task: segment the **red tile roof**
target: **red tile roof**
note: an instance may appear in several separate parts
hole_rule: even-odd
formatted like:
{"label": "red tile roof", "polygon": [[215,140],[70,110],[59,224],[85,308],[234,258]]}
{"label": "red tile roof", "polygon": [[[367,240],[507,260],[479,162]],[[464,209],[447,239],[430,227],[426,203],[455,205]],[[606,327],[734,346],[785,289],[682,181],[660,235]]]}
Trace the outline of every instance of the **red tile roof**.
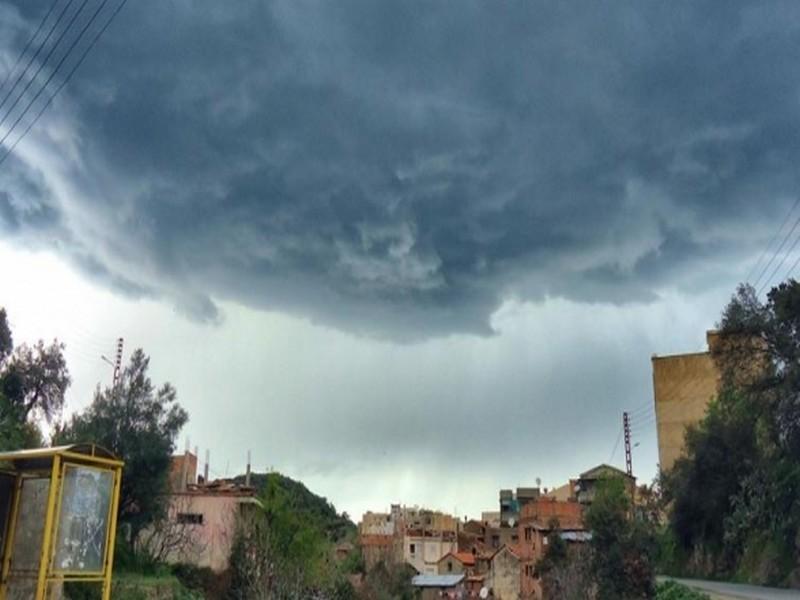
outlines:
{"label": "red tile roof", "polygon": [[475,557],[472,553],[468,552],[458,552],[456,553],[452,553],[454,557],[467,566],[475,566]]}

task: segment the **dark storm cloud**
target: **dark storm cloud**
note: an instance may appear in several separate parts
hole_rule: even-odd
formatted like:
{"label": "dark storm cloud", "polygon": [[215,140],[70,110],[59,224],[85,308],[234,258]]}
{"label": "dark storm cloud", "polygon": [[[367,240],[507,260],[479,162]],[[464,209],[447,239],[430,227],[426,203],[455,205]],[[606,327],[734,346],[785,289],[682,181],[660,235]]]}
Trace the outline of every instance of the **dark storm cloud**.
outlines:
{"label": "dark storm cloud", "polygon": [[[459,331],[488,332],[488,317],[505,296],[536,300],[547,294],[588,301],[652,300],[662,286],[687,285],[687,272],[707,269],[709,282],[720,276],[708,266],[727,256],[732,269],[770,234],[776,217],[797,190],[800,151],[799,90],[800,8],[794,3],[760,6],[730,2],[653,3],[435,2],[292,2],[132,2],[126,7],[49,116],[70,130],[75,152],[47,153],[59,139],[38,140],[42,161],[18,159],[12,171],[45,178],[53,214],[63,214],[61,247],[112,285],[129,292],[170,298],[185,313],[207,321],[219,318],[213,299],[234,299],[254,306],[289,311],[341,327],[381,335],[415,337]],[[44,7],[27,2],[4,10],[10,16],[0,34],[10,58]],[[0,201],[1,222],[36,240],[42,223],[21,220],[5,196]]]}

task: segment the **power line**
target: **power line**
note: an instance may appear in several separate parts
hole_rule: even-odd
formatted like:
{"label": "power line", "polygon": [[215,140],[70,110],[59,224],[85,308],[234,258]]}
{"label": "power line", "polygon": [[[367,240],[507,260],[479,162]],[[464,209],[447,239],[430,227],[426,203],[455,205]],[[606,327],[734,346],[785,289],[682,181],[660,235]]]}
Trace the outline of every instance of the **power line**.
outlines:
{"label": "power line", "polygon": [[11,78],[28,50],[59,2],[59,0],[54,0],[53,4],[50,7],[41,20],[37,28],[26,44],[13,65],[0,85],[0,93],[5,87],[5,86]]}
{"label": "power line", "polygon": [[798,257],[788,271],[784,277],[784,280],[788,280],[790,275],[795,272],[796,268],[800,265],[800,256],[798,256]]}
{"label": "power line", "polygon": [[645,408],[641,409],[635,412],[633,411],[628,411],[628,414],[631,415],[631,419],[634,420],[646,417],[654,413],[654,406],[650,405]]}
{"label": "power line", "polygon": [[66,12],[75,0],[69,0],[64,6],[50,29],[38,47],[35,53],[32,55],[27,64],[7,93],[0,102],[0,110],[4,106],[6,102],[30,68],[32,64],[44,48],[51,35],[52,35],[63,18]]}
{"label": "power line", "polygon": [[[770,240],[756,263],[751,268],[744,281],[749,281],[753,275],[754,275],[762,261],[768,253],[769,249],[776,240],[783,229],[789,220],[790,217],[800,203],[800,195],[792,206],[778,229]],[[753,286],[757,285],[758,281],[754,281]]]}
{"label": "power line", "polygon": [[620,442],[622,438],[623,430],[624,429],[620,428],[619,431],[617,439],[614,446],[608,462],[610,464],[612,463],[618,449]]}
{"label": "power line", "polygon": [[[4,163],[7,158],[14,150],[19,143],[30,131],[55,98],[69,81],[85,59],[88,54],[122,9],[128,0],[122,0],[117,7],[87,46],[73,67],[61,83],[52,94],[23,132],[0,159],[0,166]],[[99,14],[99,9],[95,14]],[[108,1],[104,0],[103,4]]]}
{"label": "power line", "polygon": [[[9,109],[0,121],[0,126],[2,126],[10,116],[17,105],[34,82],[49,60],[88,2],[88,0],[83,0],[82,4],[72,16],[68,24],[62,31],[42,62]],[[1,145],[11,133],[16,125],[50,82],[81,36],[78,36],[57,65],[43,85],[31,101],[4,136],[0,142]]]}
{"label": "power line", "polygon": [[[761,293],[768,285],[774,278],[775,275],[786,260],[794,251],[800,241],[800,234],[795,240],[788,252],[784,254],[780,262],[776,266],[769,278],[765,280],[761,287],[757,293],[759,296]],[[798,221],[795,225],[800,222],[800,218],[798,218]]]}
{"label": "power line", "polygon": [[[794,224],[768,262],[755,282],[753,286],[758,285],[759,282],[783,248],[800,223],[800,216],[794,223]],[[769,278],[762,287],[758,290],[759,295],[769,281]]]}

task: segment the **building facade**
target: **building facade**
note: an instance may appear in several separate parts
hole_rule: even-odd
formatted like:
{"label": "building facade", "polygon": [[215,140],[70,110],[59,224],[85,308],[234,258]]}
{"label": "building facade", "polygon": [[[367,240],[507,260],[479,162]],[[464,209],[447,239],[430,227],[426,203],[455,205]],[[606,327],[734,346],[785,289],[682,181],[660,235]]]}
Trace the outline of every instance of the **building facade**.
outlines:
{"label": "building facade", "polygon": [[504,546],[492,556],[490,572],[487,580],[494,599],[499,600],[519,600],[522,594],[521,575],[521,568],[522,564],[518,550],[510,546]]}
{"label": "building facade", "polygon": [[665,471],[670,470],[676,461],[684,452],[684,438],[686,429],[699,423],[705,415],[709,402],[717,395],[720,378],[720,374],[711,354],[719,338],[717,332],[707,331],[708,351],[665,356],[653,355],[652,360],[653,386],[660,468]]}

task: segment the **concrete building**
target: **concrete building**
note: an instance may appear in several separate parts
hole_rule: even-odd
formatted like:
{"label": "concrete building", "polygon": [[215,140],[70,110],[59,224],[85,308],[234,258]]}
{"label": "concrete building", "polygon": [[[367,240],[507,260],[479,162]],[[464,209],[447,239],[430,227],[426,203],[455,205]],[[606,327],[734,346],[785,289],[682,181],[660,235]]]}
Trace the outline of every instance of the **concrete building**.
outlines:
{"label": "concrete building", "polygon": [[406,531],[403,541],[403,557],[405,562],[409,564],[420,574],[434,575],[438,574],[438,563],[445,555],[457,551],[457,535],[452,532],[431,532],[410,529]]}
{"label": "concrete building", "polygon": [[367,571],[369,571],[376,567],[380,562],[386,565],[396,564],[402,560],[402,536],[400,539],[400,551],[398,554],[397,547],[396,536],[392,535],[368,534],[360,534],[359,538],[359,542]]}
{"label": "concrete building", "polygon": [[701,352],[664,356],[653,355],[652,360],[654,399],[657,429],[660,467],[666,471],[672,468],[673,464],[684,453],[684,436],[687,428],[697,424],[704,417],[709,403],[718,393],[720,374],[711,354],[720,340],[716,331],[707,331],[708,350]]}
{"label": "concrete building", "polygon": [[476,556],[470,552],[450,552],[440,559],[438,563],[438,574],[464,574],[469,575],[474,574],[476,566]]}
{"label": "concrete building", "polygon": [[262,506],[253,487],[226,480],[207,482],[197,476],[197,455],[187,451],[181,455],[173,456],[169,476],[170,492],[168,498],[167,519],[141,533],[139,544],[169,563],[185,563],[209,568],[216,572],[222,572],[228,568],[230,551],[237,527],[245,526],[254,508]]}
{"label": "concrete building", "polygon": [[365,512],[359,525],[359,536],[367,569],[371,569],[381,561],[388,564],[409,563],[419,574],[438,574],[437,563],[446,554],[457,551],[457,539],[460,521],[451,515],[418,507],[407,507],[394,504],[389,513]]}
{"label": "concrete building", "polygon": [[387,565],[401,563],[403,559],[403,547],[404,523],[399,505],[392,505],[390,513],[378,513],[368,512],[364,514],[358,526],[359,534],[359,540],[366,567],[369,571],[381,562]]}
{"label": "concrete building", "polygon": [[520,509],[527,504],[534,501],[539,498],[541,494],[540,490],[537,486],[536,488],[517,488],[516,491],[509,489],[503,489],[499,491],[500,519],[500,526],[509,526],[514,527],[518,521]]}
{"label": "concrete building", "polygon": [[197,483],[197,476],[198,458],[196,454],[186,451],[184,454],[172,456],[168,482],[170,490],[175,491],[183,491],[189,484]]}
{"label": "concrete building", "polygon": [[487,581],[488,585],[496,600],[520,600],[522,592],[521,559],[518,549],[505,545],[492,556],[490,572]]}
{"label": "concrete building", "polygon": [[158,549],[162,554],[162,559],[171,564],[185,563],[200,567],[207,567],[216,572],[223,572],[228,568],[231,548],[238,527],[243,526],[253,509],[262,506],[255,496],[255,490],[229,481],[215,481],[207,484],[189,484],[184,491],[170,493],[166,521],[153,528],[144,531],[140,536],[140,545]]}
{"label": "concrete building", "polygon": [[573,499],[582,504],[590,504],[593,502],[598,481],[613,477],[618,477],[623,480],[628,496],[633,498],[635,494],[636,484],[636,478],[617,468],[606,464],[601,464],[580,474],[579,478],[570,482],[574,493]]}
{"label": "concrete building", "polygon": [[[542,598],[542,590],[541,583],[536,573],[536,564],[544,556],[551,536],[557,534],[570,543],[581,543],[589,540],[589,534],[585,531],[583,521],[583,505],[574,500],[566,502],[543,498],[535,503],[529,504],[521,511],[519,528],[521,541],[517,548],[521,566],[521,584],[522,596],[526,598]],[[557,531],[553,529],[557,521]]]}
{"label": "concrete building", "polygon": [[483,511],[481,514],[481,521],[488,526],[495,527],[499,527],[501,522],[501,515],[500,511]]}
{"label": "concrete building", "polygon": [[359,534],[364,535],[386,535],[390,536],[394,534],[397,522],[391,513],[374,513],[369,511],[362,516],[362,519],[358,525]]}
{"label": "concrete building", "polygon": [[574,491],[570,482],[561,486],[554,488],[543,495],[544,497],[555,500],[565,502],[574,499]]}

